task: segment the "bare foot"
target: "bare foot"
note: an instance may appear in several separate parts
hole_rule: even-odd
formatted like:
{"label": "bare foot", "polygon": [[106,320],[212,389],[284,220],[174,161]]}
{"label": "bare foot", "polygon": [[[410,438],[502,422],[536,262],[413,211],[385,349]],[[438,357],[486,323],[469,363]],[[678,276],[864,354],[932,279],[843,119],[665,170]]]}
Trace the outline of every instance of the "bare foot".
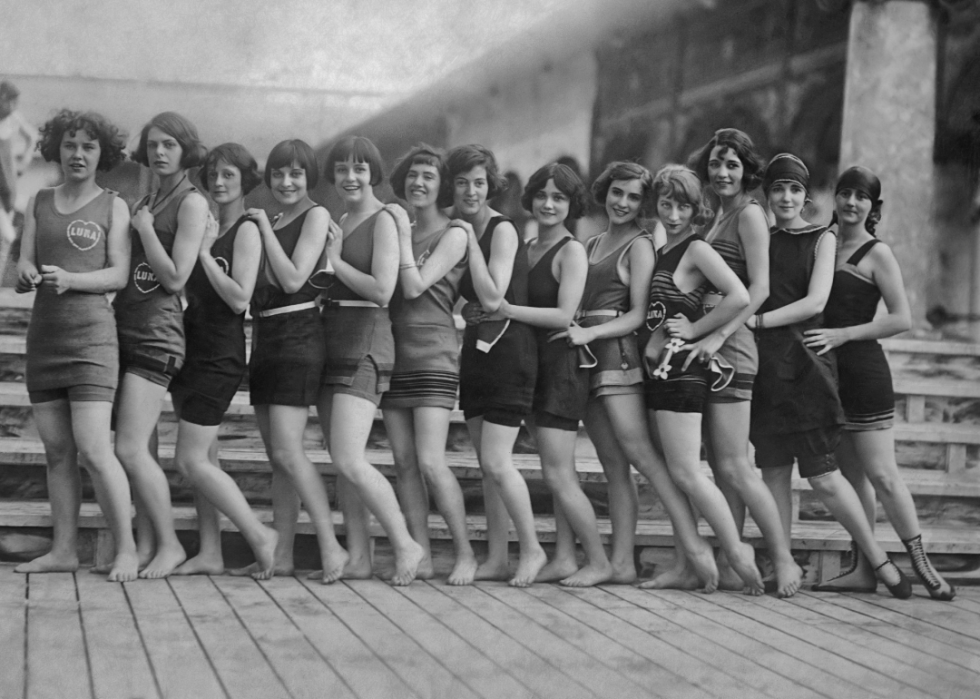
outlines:
{"label": "bare foot", "polygon": [[448,585],[459,586],[472,584],[475,578],[476,571],[478,566],[477,561],[474,555],[471,553],[457,556],[455,564],[446,581]]}
{"label": "bare foot", "polygon": [[109,582],[130,582],[136,580],[138,576],[138,555],[134,552],[132,553],[119,553],[113,563],[107,578]]}
{"label": "bare foot", "polygon": [[513,578],[509,581],[509,585],[516,587],[526,587],[533,583],[538,574],[547,562],[547,557],[543,549],[539,547],[527,553],[520,556],[517,569]]}
{"label": "bare foot", "polygon": [[618,584],[631,585],[636,582],[638,576],[635,564],[632,559],[626,563],[622,564],[618,564],[611,562],[613,572],[612,576],[607,582],[611,584]]}
{"label": "bare foot", "polygon": [[63,556],[54,554],[54,551],[19,565],[14,568],[14,572],[25,574],[57,572],[76,572],[80,565],[76,554]]}
{"label": "bare foot", "polygon": [[358,580],[369,579],[373,577],[373,568],[372,561],[367,557],[360,557],[358,558],[350,558],[343,568],[342,578],[348,580]]}
{"label": "bare foot", "polygon": [[200,554],[189,559],[174,569],[172,575],[219,575],[223,574],[225,569],[223,559],[219,552],[217,556]]}
{"label": "bare foot", "polygon": [[174,569],[186,560],[186,554],[184,550],[180,545],[170,547],[160,547],[154,557],[149,563],[139,574],[139,578],[150,579],[157,579],[166,577],[173,573]]}
{"label": "bare foot", "polygon": [[426,552],[419,564],[414,578],[424,580],[432,579],[435,575],[430,552]]}
{"label": "bare foot", "polygon": [[546,564],[537,575],[535,582],[544,583],[554,582],[562,580],[574,574],[578,569],[577,561],[573,558],[567,558],[563,557],[553,559]]}
{"label": "bare foot", "polygon": [[266,527],[263,532],[264,540],[253,549],[256,559],[256,571],[250,574],[255,580],[267,580],[272,578],[276,574],[275,557],[275,549],[278,543],[279,535],[275,530]]}
{"label": "bare foot", "polygon": [[474,580],[504,581],[510,579],[510,573],[508,561],[506,560],[499,561],[488,559],[477,567],[474,576]]}
{"label": "bare foot", "polygon": [[138,566],[141,571],[148,566],[155,556],[155,546],[150,539],[151,543],[147,545],[139,541],[137,543]]}
{"label": "bare foot", "polygon": [[747,594],[756,596],[764,594],[764,584],[760,573],[755,563],[755,550],[750,544],[740,543],[728,557],[731,566],[748,587]]}
{"label": "bare foot", "polygon": [[796,594],[800,587],[803,577],[803,569],[790,558],[785,564],[776,564],[775,569],[777,588],[776,592],[779,598],[789,598]]}
{"label": "bare foot", "polygon": [[725,591],[741,592],[745,587],[745,583],[742,579],[731,567],[726,558],[723,563],[719,557],[718,565],[719,571],[719,580],[718,589]]}
{"label": "bare foot", "polygon": [[699,588],[701,583],[693,568],[685,563],[681,568],[674,567],[648,581],[640,583],[638,587],[646,589],[668,589],[695,590]]}
{"label": "bare foot", "polygon": [[707,593],[712,593],[718,589],[719,579],[719,574],[712,547],[704,539],[700,539],[697,549],[688,551],[688,560],[700,581],[704,584],[703,590]]}
{"label": "bare foot", "polygon": [[338,544],[337,544],[326,549],[321,550],[321,561],[323,568],[320,580],[325,584],[332,583],[344,576],[351,558],[346,550]]}
{"label": "bare foot", "polygon": [[[235,577],[254,577],[262,573],[261,563],[255,562],[247,566],[240,568],[226,570],[227,575]],[[274,575],[286,577],[293,576],[295,572],[295,567],[291,562],[287,564],[277,561],[274,566],[273,571]]]}
{"label": "bare foot", "polygon": [[569,587],[589,587],[604,583],[612,578],[613,572],[612,566],[606,561],[604,565],[590,563],[580,569],[572,575],[560,581],[561,585]]}
{"label": "bare foot", "polygon": [[[395,574],[392,579],[391,583],[396,586],[407,586],[414,580],[417,575],[421,564],[425,556],[425,550],[413,540],[406,549],[400,550],[396,549],[395,554]],[[430,561],[430,571],[431,569],[431,559]]]}

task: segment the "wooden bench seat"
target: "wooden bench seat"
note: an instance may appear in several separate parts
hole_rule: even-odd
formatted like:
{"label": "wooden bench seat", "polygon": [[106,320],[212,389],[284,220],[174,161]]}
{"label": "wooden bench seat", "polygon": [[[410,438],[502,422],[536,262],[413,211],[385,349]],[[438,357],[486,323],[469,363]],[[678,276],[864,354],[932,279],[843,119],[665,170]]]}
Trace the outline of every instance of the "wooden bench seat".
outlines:
{"label": "wooden bench seat", "polygon": [[[980,498],[980,479],[952,480],[945,472],[919,469],[901,469],[902,475],[913,494],[959,498]],[[22,439],[0,438],[0,464],[42,467],[47,464],[41,442]],[[235,473],[269,473],[271,469],[266,454],[260,449],[221,449],[219,455],[223,470]],[[476,456],[473,452],[446,452],[447,463],[458,479],[478,479],[482,476]],[[594,457],[579,457],[575,463],[580,482],[585,483],[606,483],[600,462]],[[514,464],[523,477],[529,480],[540,480],[542,475],[539,457],[534,454],[513,454]],[[389,450],[368,450],[368,460],[387,476],[395,476],[393,456]],[[323,475],[336,475],[327,450],[311,450],[306,453]],[[160,448],[161,467],[166,471],[175,471],[173,445],[163,444]],[[811,489],[807,480],[794,477],[793,488],[797,491],[807,491]],[[710,470],[704,462],[702,466],[710,477]],[[634,475],[638,480],[643,478],[634,471]]]}
{"label": "wooden bench seat", "polygon": [[[850,535],[836,522],[813,521],[793,523],[792,548],[798,550],[823,551],[848,551],[850,546]],[[923,530],[929,552],[936,554],[980,554],[980,534],[968,527],[930,527]],[[0,501],[0,527],[28,527],[45,528],[51,526],[50,507],[47,502],[31,501]],[[673,547],[673,533],[669,521],[640,520],[637,530],[637,546]],[[96,503],[83,503],[79,525],[81,529],[105,530],[108,524]],[[875,536],[888,553],[905,553],[905,548],[889,524],[880,524]],[[182,530],[196,530],[196,514],[193,506],[174,506],[175,529]],[[535,523],[539,540],[546,543],[555,542],[555,521],[549,516],[535,516]],[[429,514],[429,533],[432,538],[446,540],[452,538],[443,519],[439,514]],[[486,540],[486,518],[481,515],[469,515],[467,521],[472,540]],[[765,544],[757,527],[749,520],[744,533],[745,540],[755,546],[764,548]],[[316,534],[307,514],[304,510],[300,515],[297,532],[301,534]],[[609,519],[599,518],[599,532],[607,545],[612,532]],[[271,507],[254,508],[261,522],[272,523]],[[715,543],[710,527],[703,520],[699,526],[700,533]],[[343,533],[343,515],[334,511],[334,522],[339,535]],[[238,531],[233,523],[222,515],[221,525],[222,531]],[[383,537],[385,533],[372,518],[371,535]],[[516,533],[512,528],[509,535],[511,541],[517,541]]]}

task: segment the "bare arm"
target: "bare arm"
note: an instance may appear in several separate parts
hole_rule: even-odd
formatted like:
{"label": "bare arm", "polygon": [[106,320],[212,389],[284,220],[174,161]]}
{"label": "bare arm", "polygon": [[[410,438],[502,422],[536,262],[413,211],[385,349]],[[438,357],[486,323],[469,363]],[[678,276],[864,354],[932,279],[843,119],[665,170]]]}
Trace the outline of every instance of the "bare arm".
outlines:
{"label": "bare arm", "polygon": [[234,244],[233,265],[229,275],[224,272],[212,255],[211,248],[213,241],[206,240],[199,255],[199,260],[206,275],[216,292],[229,307],[237,314],[243,313],[247,307],[253,293],[261,260],[262,247],[260,234],[255,223],[249,221],[242,224],[238,230]]}
{"label": "bare arm", "polygon": [[572,240],[557,254],[555,262],[558,266],[559,291],[556,308],[547,308],[511,305],[504,299],[499,310],[504,317],[537,327],[556,329],[564,329],[570,326],[581,301],[585,286],[588,264],[585,248],[579,242]]}
{"label": "bare arm", "polygon": [[491,249],[489,262],[485,260],[472,226],[462,221],[453,221],[454,225],[459,225],[467,231],[468,239],[469,267],[475,292],[485,312],[492,313],[498,310],[510,285],[516,256],[519,246],[519,238],[515,227],[507,221],[497,225],[491,243]]}
{"label": "bare arm", "polygon": [[338,279],[361,297],[380,306],[386,306],[392,297],[398,277],[399,244],[394,219],[391,215],[381,215],[376,218],[373,231],[373,252],[370,273],[363,273],[341,259],[339,246],[332,245],[328,246],[328,254]]}
{"label": "bare arm", "polygon": [[274,277],[284,292],[290,294],[298,292],[310,278],[325,246],[330,216],[326,209],[319,207],[312,207],[306,217],[291,257],[285,253],[275,234],[264,210],[260,209],[250,209],[246,212],[256,223],[260,232],[265,253]]}
{"label": "bare arm", "polygon": [[405,216],[393,214],[396,218],[400,254],[399,279],[403,295],[407,299],[413,299],[420,296],[435,283],[443,278],[463,259],[467,249],[467,232],[458,226],[453,226],[443,234],[432,253],[423,263],[421,267],[416,265],[412,246],[411,229],[404,209],[398,208]]}
{"label": "bare arm", "polygon": [[806,296],[781,308],[761,314],[761,324],[759,315],[749,318],[748,324],[751,329],[774,327],[781,327],[804,321],[822,312],[825,306],[831,290],[836,260],[836,248],[837,238],[830,230],[823,234],[816,250],[816,257]]}
{"label": "bare arm", "polygon": [[887,245],[877,244],[869,253],[866,259],[873,263],[872,272],[873,280],[881,292],[887,312],[876,316],[871,322],[844,328],[825,328],[806,331],[806,344],[818,350],[818,354],[822,354],[849,341],[872,340],[889,337],[907,331],[911,326],[911,312],[905,291],[900,267],[891,250]]}
{"label": "bare arm", "polygon": [[708,243],[698,240],[691,243],[681,262],[690,264],[709,282],[725,296],[713,310],[692,323],[682,315],[666,320],[667,328],[671,335],[687,340],[693,340],[705,336],[730,322],[741,313],[749,305],[750,299],[749,293],[733,271],[719,254]]}
{"label": "bare arm", "polygon": [[17,269],[17,275],[16,292],[23,293],[35,290],[38,285],[43,282],[36,265],[36,222],[34,214],[36,196],[31,196],[25,214],[25,218]]}
{"label": "bare arm", "polygon": [[125,202],[120,197],[115,197],[113,203],[112,224],[107,234],[107,266],[102,269],[89,272],[73,273],[53,265],[42,265],[40,269],[45,286],[52,286],[59,295],[69,290],[84,293],[102,294],[124,288],[128,281],[130,266],[131,243],[129,234],[130,216]]}
{"label": "bare arm", "polygon": [[177,229],[171,255],[167,253],[153,229],[154,218],[147,206],[142,207],[133,218],[132,224],[139,234],[150,266],[161,285],[167,292],[174,294],[182,290],[196,263],[204,233],[208,212],[207,204],[203,196],[197,193],[191,193],[181,201],[177,218]]}

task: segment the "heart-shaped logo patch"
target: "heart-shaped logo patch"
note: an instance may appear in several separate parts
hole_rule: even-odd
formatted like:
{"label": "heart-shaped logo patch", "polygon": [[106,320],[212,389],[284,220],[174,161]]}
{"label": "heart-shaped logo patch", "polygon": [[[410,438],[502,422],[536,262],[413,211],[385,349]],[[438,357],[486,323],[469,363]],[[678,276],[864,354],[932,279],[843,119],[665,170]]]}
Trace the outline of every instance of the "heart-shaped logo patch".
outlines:
{"label": "heart-shaped logo patch", "polygon": [[103,228],[98,224],[90,221],[74,220],[67,226],[67,234],[69,242],[77,249],[81,251],[88,251],[95,247],[100,241],[104,233]]}
{"label": "heart-shaped logo patch", "polygon": [[646,326],[650,331],[654,331],[662,325],[666,317],[666,309],[663,303],[659,301],[655,301],[649,305],[646,321]]}
{"label": "heart-shaped logo patch", "polygon": [[142,293],[147,294],[157,289],[160,285],[151,267],[145,262],[141,262],[135,269],[133,273],[133,280],[136,287]]}

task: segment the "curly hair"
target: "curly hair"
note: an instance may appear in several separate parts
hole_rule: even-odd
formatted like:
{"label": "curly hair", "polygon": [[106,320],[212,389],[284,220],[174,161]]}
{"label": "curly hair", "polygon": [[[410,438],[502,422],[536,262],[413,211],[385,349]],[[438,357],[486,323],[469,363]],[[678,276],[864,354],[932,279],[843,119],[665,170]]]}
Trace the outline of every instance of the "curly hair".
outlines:
{"label": "curly hair", "polygon": [[408,174],[413,165],[428,165],[436,168],[439,176],[439,189],[436,204],[440,208],[445,208],[453,205],[453,188],[444,150],[423,143],[419,143],[408,151],[396,164],[390,175],[390,183],[396,197],[405,200],[406,196],[405,187]]}
{"label": "curly hair", "polygon": [[196,127],[186,118],[175,112],[164,112],[155,116],[142,128],[137,148],[131,155],[131,159],[140,164],[149,167],[149,160],[147,156],[147,143],[149,131],[155,127],[167,134],[176,140],[181,148],[180,168],[186,169],[198,166],[202,164],[207,155],[207,149],[200,140]]}
{"label": "curly hair", "polygon": [[348,136],[335,143],[328,153],[324,167],[324,177],[331,185],[335,184],[334,167],[335,163],[342,163],[349,159],[356,163],[367,163],[370,171],[370,186],[378,186],[384,179],[384,168],[383,159],[376,145],[368,138],[361,136]]}
{"label": "curly hair", "polygon": [[573,220],[581,218],[585,214],[588,203],[587,194],[585,186],[573,169],[566,165],[554,162],[540,168],[530,177],[521,197],[521,204],[525,210],[532,211],[532,203],[537,193],[545,188],[549,180],[553,180],[555,187],[569,198],[569,207],[568,218]]}
{"label": "curly hair", "polygon": [[474,167],[483,166],[486,171],[488,188],[487,199],[492,199],[507,189],[507,180],[501,174],[494,154],[484,146],[477,144],[468,144],[455,147],[449,151],[446,158],[450,182],[458,175],[471,171]]}
{"label": "curly hair", "polygon": [[92,140],[98,140],[101,152],[97,167],[98,171],[109,171],[126,159],[125,148],[128,135],[99,113],[89,111],[85,112],[62,109],[44,124],[40,129],[40,138],[37,147],[46,162],[60,162],[60,152],[62,140],[65,134],[73,134],[82,129]]}
{"label": "curly hair", "polygon": [[703,182],[709,183],[708,165],[712,151],[715,147],[722,146],[721,155],[728,150],[733,151],[743,165],[742,192],[748,192],[761,185],[765,163],[757,151],[752,139],[745,132],[731,128],[723,128],[716,131],[713,137],[700,149],[693,154],[688,160],[688,166],[697,173]]}
{"label": "curly hair", "polygon": [[638,179],[642,186],[642,195],[640,211],[640,216],[645,218],[651,215],[655,207],[652,190],[653,178],[649,170],[645,167],[634,162],[626,161],[613,161],[607,165],[605,169],[593,183],[591,189],[593,199],[600,207],[604,207],[609,188],[614,181],[618,181]]}
{"label": "curly hair", "polygon": [[669,197],[680,203],[689,205],[693,208],[695,213],[691,223],[695,225],[703,225],[713,218],[713,212],[705,204],[700,180],[695,172],[686,166],[675,164],[668,164],[659,170],[654,177],[653,184],[653,198],[658,204],[661,197]]}
{"label": "curly hair", "polygon": [[245,147],[237,143],[230,142],[219,145],[210,151],[204,161],[200,174],[201,183],[205,190],[210,192],[209,173],[217,167],[219,163],[223,162],[239,170],[241,177],[242,194],[247,194],[262,182],[262,176],[259,171],[255,159]]}

